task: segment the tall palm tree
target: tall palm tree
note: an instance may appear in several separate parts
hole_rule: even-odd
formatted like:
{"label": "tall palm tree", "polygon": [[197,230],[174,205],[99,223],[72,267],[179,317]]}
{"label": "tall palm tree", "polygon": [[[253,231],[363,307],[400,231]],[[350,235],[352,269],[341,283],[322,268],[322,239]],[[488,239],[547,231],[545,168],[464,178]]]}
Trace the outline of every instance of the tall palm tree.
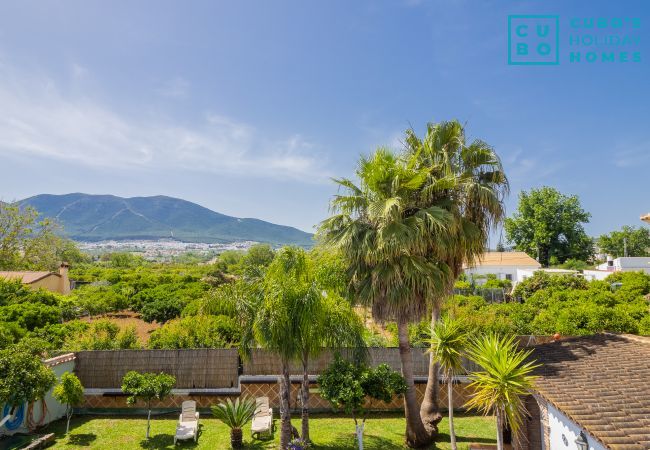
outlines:
{"label": "tall palm tree", "polygon": [[448,212],[437,206],[422,207],[422,188],[429,175],[429,167],[416,168],[405,159],[381,147],[369,158],[361,158],[356,173],[359,185],[348,179],[336,179],[342,192],[332,200],[333,215],[319,225],[319,237],[325,245],[337,248],[346,260],[351,287],[359,302],[371,306],[373,317],[379,321],[393,320],[397,322],[402,373],[408,388],[404,397],[406,424],[406,441],[409,446],[418,447],[430,442],[432,438],[426,431],[421,420],[415,390],[411,349],[408,337],[408,324],[422,318],[426,313],[430,292],[439,290],[447,270],[427,256],[438,235],[448,223]]}
{"label": "tall palm tree", "polygon": [[513,433],[517,433],[522,423],[526,411],[523,397],[530,394],[536,377],[531,374],[539,365],[530,359],[531,350],[522,350],[518,348],[514,337],[501,337],[493,334],[474,340],[468,350],[469,357],[484,369],[470,375],[471,383],[469,387],[475,391],[465,407],[477,409],[485,414],[495,414],[497,422],[497,444],[498,450],[504,450],[503,436],[502,432],[505,425],[509,425]]}
{"label": "tall palm tree", "polygon": [[282,359],[283,373],[281,387],[281,416],[282,420],[281,435],[281,447],[286,448],[292,433],[289,410],[289,363],[294,360],[302,362],[303,376],[301,386],[302,410],[302,440],[309,442],[309,360],[323,351],[323,347],[341,347],[350,346],[356,349],[363,346],[363,325],[359,317],[353,312],[350,304],[338,294],[339,289],[330,280],[335,276],[328,267],[326,258],[314,256],[314,251],[310,254],[299,248],[289,247],[280,250],[267,272],[264,283],[264,299],[258,319],[255,326],[258,339],[262,345],[277,352]]}
{"label": "tall palm tree", "polygon": [[280,406],[281,425],[280,448],[283,450],[287,448],[293,433],[290,411],[290,378],[289,365],[291,361],[300,359],[301,353],[301,331],[304,322],[308,321],[318,304],[318,298],[321,294],[315,286],[304,283],[307,262],[304,253],[291,248],[287,248],[278,252],[274,261],[267,271],[264,282],[264,297],[254,327],[256,340],[264,347],[278,354],[282,367],[282,374],[280,380]]}
{"label": "tall palm tree", "polygon": [[[404,145],[415,169],[428,168],[427,181],[421,186],[423,205],[436,205],[448,211],[453,219],[452,223],[438,239],[430,250],[429,257],[442,263],[450,269],[443,289],[431,292],[432,298],[431,319],[433,328],[439,319],[440,306],[446,297],[452,295],[454,281],[461,274],[464,264],[470,264],[485,251],[489,231],[502,220],[505,214],[503,201],[509,190],[508,182],[498,156],[492,147],[480,139],[467,143],[464,127],[456,120],[428,125],[424,138],[419,138],[413,130],[407,130]],[[424,400],[421,406],[421,415],[426,428],[433,433],[437,430],[437,423],[441,417],[438,410],[438,366],[432,356],[430,360],[429,375]]]}
{"label": "tall palm tree", "polygon": [[468,341],[468,336],[463,324],[461,321],[452,319],[449,315],[445,318],[437,323],[433,329],[430,341],[431,346],[429,350],[433,359],[438,363],[444,374],[447,382],[448,396],[448,410],[450,437],[451,446],[452,450],[457,450],[456,438],[455,434],[453,418],[453,377],[463,372],[462,360]]}

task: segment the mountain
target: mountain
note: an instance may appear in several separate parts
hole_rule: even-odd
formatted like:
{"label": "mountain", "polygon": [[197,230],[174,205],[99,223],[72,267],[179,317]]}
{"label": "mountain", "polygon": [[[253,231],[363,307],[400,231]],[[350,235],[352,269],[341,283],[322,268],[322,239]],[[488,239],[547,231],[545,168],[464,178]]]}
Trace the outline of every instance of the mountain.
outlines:
{"label": "mountain", "polygon": [[63,225],[65,234],[72,239],[82,241],[117,240],[174,238],[181,241],[215,243],[213,242],[254,241],[265,242],[278,245],[289,245],[312,246],[312,235],[292,227],[279,225],[252,218],[237,218],[218,213],[194,203],[180,199],[164,196],[123,198],[110,195],[92,195],[80,193],[63,195],[42,194],[22,200],[18,204],[32,206],[45,217],[53,218]]}

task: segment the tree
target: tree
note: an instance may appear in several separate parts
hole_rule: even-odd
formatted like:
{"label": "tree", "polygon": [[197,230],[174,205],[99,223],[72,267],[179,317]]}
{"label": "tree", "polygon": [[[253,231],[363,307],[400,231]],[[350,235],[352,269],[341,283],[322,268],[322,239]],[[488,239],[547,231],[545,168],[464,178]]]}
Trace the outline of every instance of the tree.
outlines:
{"label": "tree", "polygon": [[146,437],[149,440],[150,432],[151,401],[156,400],[161,400],[169,396],[176,381],[174,376],[160,372],[159,374],[151,373],[139,373],[135,371],[130,371],[123,377],[121,390],[128,395],[127,404],[131,405],[135,404],[140,400],[144,401],[148,411]]}
{"label": "tree", "polygon": [[539,366],[529,359],[532,350],[519,350],[514,337],[500,337],[495,334],[491,334],[477,339],[472,342],[468,350],[468,356],[484,370],[470,374],[471,383],[468,387],[474,391],[470,400],[466,403],[466,407],[476,409],[486,414],[495,414],[497,421],[497,444],[498,450],[504,450],[504,445],[502,432],[505,425],[509,425],[514,435],[518,432],[526,412],[523,397],[531,393],[535,378],[531,373]]}
{"label": "tree", "polygon": [[66,405],[66,416],[67,420],[66,427],[66,435],[69,431],[70,421],[73,414],[73,408],[83,402],[84,396],[83,386],[77,376],[69,372],[65,372],[61,377],[59,384],[54,387],[53,396],[59,402]]}
{"label": "tree", "polygon": [[74,243],[60,237],[56,234],[61,228],[49,219],[40,219],[37,211],[31,207],[21,207],[17,205],[0,202],[0,270],[15,270],[19,269],[42,270],[56,270],[63,257],[77,254],[71,250],[75,247]]}
{"label": "tree", "polygon": [[453,416],[453,377],[463,372],[462,360],[466,347],[468,338],[465,330],[465,326],[461,321],[453,320],[450,316],[446,316],[443,320],[436,323],[433,329],[430,341],[431,346],[429,350],[433,359],[437,361],[445,375],[447,383],[448,395],[448,407],[450,438],[451,446],[452,450],[457,450],[456,438],[454,429]]}
{"label": "tree", "polygon": [[353,416],[359,450],[363,450],[363,436],[366,418],[366,410],[364,405],[368,397],[388,403],[397,395],[403,395],[408,389],[403,377],[384,363],[375,368],[371,368],[344,360],[338,355],[330,365],[318,378],[320,396],[330,402],[335,409],[343,409],[346,414]]}
{"label": "tree", "polygon": [[243,447],[243,436],[242,429],[248,421],[250,421],[254,414],[256,406],[255,400],[248,398],[238,398],[233,403],[231,399],[227,399],[225,403],[221,403],[211,407],[212,412],[214,417],[220,420],[230,428],[231,432],[231,447],[236,450]]}
{"label": "tree", "polygon": [[582,209],[579,199],[576,195],[567,196],[550,187],[543,187],[529,192],[521,191],[517,211],[512,217],[505,220],[505,227],[507,240],[515,245],[516,249],[527,253],[538,260],[544,267],[548,267],[554,256],[559,264],[570,258],[588,260],[593,256],[593,243],[584,230],[583,224],[589,222],[590,214]]}
{"label": "tree", "polygon": [[[303,377],[301,389],[302,411],[302,440],[309,443],[309,360],[323,351],[323,347],[336,347],[351,346],[357,349],[363,346],[363,325],[352,309],[349,303],[338,295],[338,284],[329,284],[334,277],[327,275],[329,270],[325,259],[320,258],[318,264],[312,259],[314,256],[297,247],[287,247],[278,251],[266,274],[264,292],[265,298],[259,319],[256,325],[258,338],[261,344],[278,352],[283,359],[284,370],[288,377],[288,363],[292,360],[300,360],[303,370]],[[283,431],[288,443],[291,424],[287,425],[289,384],[288,379],[283,377],[282,392],[287,395],[286,402],[281,410],[283,421]],[[288,320],[281,322],[285,316]],[[278,331],[275,327],[284,328]]]}
{"label": "tree", "polygon": [[26,403],[31,403],[43,398],[47,392],[56,383],[56,378],[52,370],[44,365],[41,360],[43,349],[40,345],[30,345],[26,340],[0,351],[0,404],[7,404],[14,408]]}
{"label": "tree", "polygon": [[616,257],[628,256],[637,257],[650,256],[650,228],[646,227],[639,227],[623,226],[620,231],[612,231],[611,233],[601,235],[598,239],[598,245],[601,252]]}
{"label": "tree", "polygon": [[[473,261],[485,251],[490,230],[502,221],[504,214],[504,197],[509,193],[509,185],[500,160],[493,148],[479,139],[467,142],[464,128],[457,120],[428,125],[424,138],[419,138],[413,129],[407,130],[405,140],[406,152],[413,165],[426,173],[426,180],[421,187],[421,208],[437,206],[448,211],[453,220],[431,243],[426,256],[431,260],[441,262],[450,272],[440,289],[429,291],[429,301],[431,305],[431,328],[435,327],[440,315],[440,305],[453,294],[454,281],[463,273],[463,265]],[[441,417],[438,410],[438,368],[432,354],[425,394],[420,411],[423,422],[431,434],[437,433],[437,424]]]}
{"label": "tree", "polygon": [[420,447],[432,441],[433,436],[424,428],[416,395],[413,374],[413,363],[407,324],[419,321],[428,312],[431,292],[439,292],[448,275],[448,270],[430,255],[432,248],[440,241],[439,235],[452,220],[445,209],[427,203],[422,191],[431,167],[415,167],[412,161],[397,156],[386,149],[378,149],[370,158],[361,157],[356,174],[359,180],[359,187],[350,179],[335,180],[343,192],[335,197],[331,206],[334,214],[320,224],[319,237],[324,245],[338,249],[345,260],[352,290],[360,303],[371,306],[374,319],[378,321],[395,320],[397,324],[402,372],[408,387],[404,397],[406,424],[406,441],[409,446]]}

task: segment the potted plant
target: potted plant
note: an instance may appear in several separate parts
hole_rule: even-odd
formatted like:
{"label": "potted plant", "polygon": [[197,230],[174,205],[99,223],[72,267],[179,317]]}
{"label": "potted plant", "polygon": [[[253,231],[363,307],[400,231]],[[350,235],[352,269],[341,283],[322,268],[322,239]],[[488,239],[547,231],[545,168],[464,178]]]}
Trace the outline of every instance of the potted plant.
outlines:
{"label": "potted plant", "polygon": [[234,403],[230,398],[225,402],[211,407],[212,412],[215,417],[220,420],[230,428],[231,443],[232,449],[238,449],[243,447],[243,434],[242,429],[245,425],[254,415],[256,404],[254,400],[249,398],[236,399]]}

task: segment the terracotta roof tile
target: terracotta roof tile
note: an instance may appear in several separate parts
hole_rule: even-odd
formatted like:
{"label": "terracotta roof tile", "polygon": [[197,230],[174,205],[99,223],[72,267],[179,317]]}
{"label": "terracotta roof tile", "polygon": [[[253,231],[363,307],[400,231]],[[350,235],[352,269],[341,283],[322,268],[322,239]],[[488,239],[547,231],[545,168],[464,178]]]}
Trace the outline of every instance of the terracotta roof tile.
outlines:
{"label": "terracotta roof tile", "polygon": [[57,276],[61,276],[55,273],[44,271],[0,271],[0,278],[11,279],[19,279],[22,283],[29,284],[37,281],[50,275]]}
{"label": "terracotta roof tile", "polygon": [[541,395],[609,448],[617,450],[650,450],[650,348],[650,338],[624,335],[601,334],[593,336],[573,338],[534,346],[532,357],[543,365],[535,371],[540,377],[536,383],[536,388]]}
{"label": "terracotta roof tile", "polygon": [[491,266],[529,266],[532,268],[540,268],[541,264],[524,252],[486,252],[481,257],[471,263],[470,267]]}

